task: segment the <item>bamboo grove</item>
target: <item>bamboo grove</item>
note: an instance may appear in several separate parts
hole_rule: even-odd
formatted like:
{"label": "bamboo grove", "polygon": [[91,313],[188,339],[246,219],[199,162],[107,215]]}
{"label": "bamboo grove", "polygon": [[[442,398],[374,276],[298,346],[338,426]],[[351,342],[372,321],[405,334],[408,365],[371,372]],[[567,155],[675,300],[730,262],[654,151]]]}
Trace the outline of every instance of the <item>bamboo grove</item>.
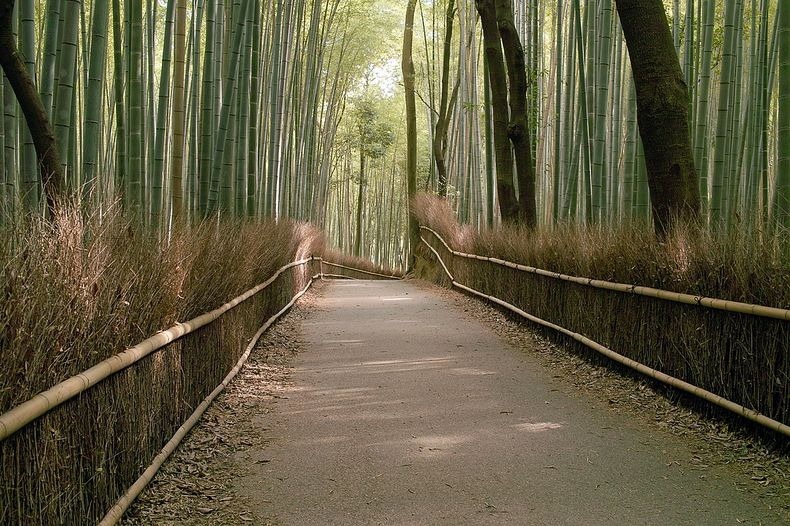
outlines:
{"label": "bamboo grove", "polygon": [[[399,62],[405,2],[393,0],[147,0],[143,1],[45,0],[15,2],[14,37],[51,121],[60,148],[67,195],[81,197],[83,205],[100,207],[117,196],[148,226],[165,229],[174,219],[197,220],[210,217],[289,217],[308,220],[325,229],[335,246],[380,262],[402,267],[407,249],[406,141]],[[614,0],[512,0],[512,21],[524,53],[530,163],[534,167],[537,223],[606,222],[650,217],[650,197],[638,125],[636,93],[627,50]],[[790,16],[782,16],[783,3],[775,0],[665,0],[664,5],[690,99],[689,127],[704,219],[718,227],[788,225],[790,211]],[[417,0],[413,33],[418,117],[418,188],[449,196],[461,220],[477,226],[498,225],[501,205],[496,194],[492,99],[479,14],[474,0]],[[42,183],[31,138],[6,77],[2,85],[0,197],[6,219],[21,211],[43,212]]]}
{"label": "bamboo grove", "polygon": [[[537,203],[542,224],[560,221],[604,222],[650,216],[650,200],[642,147],[637,122],[637,102],[629,58],[614,0],[539,2],[535,0],[513,0],[515,23],[524,48],[529,87],[527,97],[532,154],[537,172]],[[703,215],[714,227],[747,225],[759,229],[771,222],[788,228],[790,181],[790,94],[790,16],[780,17],[784,3],[764,0],[702,1],[664,1],[675,48],[690,96],[689,125]],[[433,10],[422,2],[422,38],[426,52],[420,68],[427,130],[439,146],[427,153],[434,168],[426,185],[444,193],[443,172],[449,173],[450,195],[462,220],[477,225],[494,225],[497,209],[491,136],[491,89],[483,72],[485,64],[474,2],[445,0],[433,3]],[[452,106],[446,108],[448,87]]]}
{"label": "bamboo grove", "polygon": [[[323,223],[331,175],[336,157],[333,147],[348,93],[365,55],[355,51],[356,22],[369,8],[340,0],[305,2],[294,0],[230,0],[114,1],[47,0],[46,2],[17,1],[14,28],[19,48],[36,84],[59,143],[68,195],[80,195],[83,203],[101,203],[118,196],[148,224],[158,226],[177,216],[201,218],[215,215],[292,217]],[[3,118],[0,132],[4,153],[0,178],[4,207],[41,211],[41,182],[37,174],[35,152],[7,78],[2,87]]]}

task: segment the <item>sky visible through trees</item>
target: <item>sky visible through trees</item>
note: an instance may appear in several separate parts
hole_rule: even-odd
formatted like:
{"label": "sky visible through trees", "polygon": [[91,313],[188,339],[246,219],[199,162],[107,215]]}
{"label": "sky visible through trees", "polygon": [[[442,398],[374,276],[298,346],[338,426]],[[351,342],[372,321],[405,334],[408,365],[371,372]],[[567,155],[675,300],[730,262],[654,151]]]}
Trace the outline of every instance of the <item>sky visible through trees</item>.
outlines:
{"label": "sky visible through trees", "polygon": [[[139,1],[48,0],[18,1],[7,18],[11,36],[39,95],[59,149],[65,194],[99,210],[116,197],[145,224],[164,232],[175,221],[213,217],[292,218],[311,221],[325,229],[334,245],[382,263],[400,266],[408,246],[406,124],[400,63],[406,1],[386,0],[177,0]],[[605,223],[650,217],[650,195],[637,116],[637,93],[615,1],[495,1],[498,18],[507,6],[526,76],[525,125],[529,142],[515,145],[515,194],[520,206],[534,186],[534,220],[540,227],[566,221]],[[783,3],[772,0],[676,0],[663,2],[674,49],[688,93],[688,125],[702,220],[715,228],[742,228],[781,235],[790,224],[790,109],[790,15],[782,16]],[[413,49],[418,128],[417,188],[446,195],[461,221],[479,227],[497,225],[502,204],[495,184],[507,166],[497,166],[496,120],[513,121],[513,94],[508,116],[495,108],[500,84],[491,86],[478,8],[474,0],[417,0],[414,10]],[[0,196],[6,221],[22,211],[44,213],[48,171],[37,168],[35,144],[8,75],[0,86],[0,162]],[[509,87],[516,79],[508,58]],[[535,177],[520,177],[527,164]]]}

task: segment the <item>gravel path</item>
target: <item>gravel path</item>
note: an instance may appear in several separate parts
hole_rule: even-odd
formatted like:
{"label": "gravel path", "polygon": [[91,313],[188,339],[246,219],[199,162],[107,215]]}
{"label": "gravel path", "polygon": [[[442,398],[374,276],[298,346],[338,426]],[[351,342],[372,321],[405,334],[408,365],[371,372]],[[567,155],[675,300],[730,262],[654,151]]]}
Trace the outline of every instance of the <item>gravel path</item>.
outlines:
{"label": "gravel path", "polygon": [[568,356],[511,323],[498,312],[468,298],[412,281],[400,282],[335,282],[323,285],[265,338],[267,342],[216,407],[129,515],[128,523],[167,524],[702,524],[784,524],[788,517],[787,457],[773,455],[715,425],[702,423],[688,411],[674,408],[644,384],[622,378]]}

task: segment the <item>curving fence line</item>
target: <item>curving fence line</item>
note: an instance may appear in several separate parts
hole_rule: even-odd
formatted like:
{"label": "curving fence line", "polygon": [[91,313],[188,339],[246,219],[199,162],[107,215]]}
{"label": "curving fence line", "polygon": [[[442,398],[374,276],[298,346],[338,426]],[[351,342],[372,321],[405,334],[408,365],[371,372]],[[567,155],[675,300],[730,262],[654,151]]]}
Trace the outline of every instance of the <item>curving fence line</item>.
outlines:
{"label": "curving fence line", "polygon": [[686,304],[706,307],[719,310],[782,320],[790,321],[790,310],[707,297],[691,295],[653,288],[573,276],[549,271],[490,257],[465,253],[452,249],[438,233],[429,227],[421,226],[420,228],[433,234],[445,247],[452,255],[465,258],[489,262],[521,271],[569,282],[601,289],[633,294]]}
{"label": "curving fence line", "polygon": [[[453,286],[497,304],[535,323],[552,329],[572,338],[580,343],[617,362],[672,387],[682,390],[719,407],[723,408],[790,438],[790,426],[769,417],[754,410],[726,399],[709,391],[645,365],[620,354],[578,333],[532,315],[517,307],[494,296],[483,293],[457,281],[438,252],[425,238],[421,236],[422,241],[437,259]],[[450,254],[469,259],[482,260],[520,270],[562,280],[604,289],[641,295],[732,312],[744,313],[782,320],[790,320],[790,311],[780,309],[694,296],[647,288],[575,277],[524,266],[498,259],[464,253],[453,250],[436,231],[421,225],[422,230],[429,232],[439,240]]]}
{"label": "curving fence line", "polygon": [[161,450],[150,465],[106,514],[100,523],[104,525],[116,524],[134,500],[151,480],[165,461],[194,426],[211,403],[239,372],[263,333],[295,304],[309,289],[316,279],[333,278],[355,279],[350,276],[338,274],[324,274],[323,265],[340,268],[347,271],[389,279],[400,279],[396,276],[377,273],[325,261],[321,257],[313,256],[284,265],[267,280],[214,310],[155,334],[138,344],[115,355],[74,376],[67,379],[0,415],[0,443],[64,403],[77,397],[103,381],[139,362],[144,358],[166,347],[170,344],[214,322],[233,309],[265,290],[292,268],[303,267],[313,262],[319,262],[319,272],[278,311],[261,326],[249,342],[244,352],[219,385],[202,401]]}
{"label": "curving fence line", "polygon": [[355,268],[344,265],[321,260],[321,272],[323,276],[331,277],[350,278],[349,276],[338,274],[329,274],[323,273],[323,265],[325,265],[343,269],[362,274],[372,276],[393,280],[399,280],[402,278],[396,275],[384,274]]}

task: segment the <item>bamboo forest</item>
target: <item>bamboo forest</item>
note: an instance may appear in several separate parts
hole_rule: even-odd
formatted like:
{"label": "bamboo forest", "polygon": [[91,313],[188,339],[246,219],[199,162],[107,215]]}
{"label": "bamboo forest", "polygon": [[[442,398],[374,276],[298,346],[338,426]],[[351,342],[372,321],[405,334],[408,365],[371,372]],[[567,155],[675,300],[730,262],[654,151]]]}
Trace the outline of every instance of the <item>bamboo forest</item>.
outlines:
{"label": "bamboo forest", "polygon": [[[127,3],[54,0],[45,2],[19,2],[9,22],[60,146],[64,193],[92,206],[120,197],[148,225],[165,228],[176,217],[243,216],[305,219],[325,228],[336,246],[391,264],[402,264],[407,206],[404,149],[406,137],[401,105],[399,6],[394,2],[273,2],[217,0]],[[604,222],[650,217],[649,191],[637,118],[636,93],[625,41],[613,2],[540,2],[514,1],[513,20],[524,51],[527,125],[540,225],[565,221]],[[788,226],[788,128],[780,125],[786,102],[788,58],[779,55],[786,37],[776,2],[677,2],[666,5],[673,43],[689,93],[688,120],[703,216],[711,225],[762,229],[767,223]],[[492,116],[481,29],[473,2],[420,3],[414,26],[415,85],[419,100],[417,188],[448,196],[462,223],[493,227],[499,219],[493,156]],[[8,79],[3,83],[2,184],[5,215],[12,216],[15,210],[41,212],[43,191],[33,142]]]}
{"label": "bamboo forest", "polygon": [[[790,518],[790,47],[790,1],[778,0],[0,0],[0,524],[573,524],[782,523]],[[615,503],[629,491],[635,513]],[[579,496],[566,506],[554,502],[559,494]]]}

